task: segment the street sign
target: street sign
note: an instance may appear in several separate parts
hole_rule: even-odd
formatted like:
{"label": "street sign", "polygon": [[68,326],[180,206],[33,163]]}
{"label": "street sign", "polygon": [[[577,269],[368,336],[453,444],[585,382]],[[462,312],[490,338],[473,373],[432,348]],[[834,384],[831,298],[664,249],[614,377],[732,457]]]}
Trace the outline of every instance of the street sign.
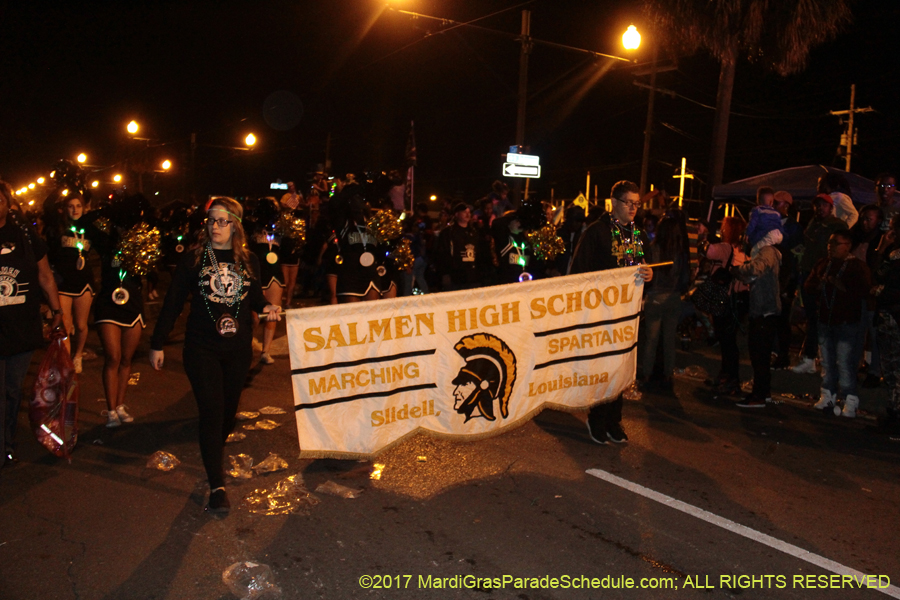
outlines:
{"label": "street sign", "polygon": [[538,166],[539,164],[539,156],[535,155],[509,153],[506,160],[510,163],[521,165]]}
{"label": "street sign", "polygon": [[503,166],[503,175],[509,177],[539,178],[541,170],[540,165],[524,165],[506,162]]}

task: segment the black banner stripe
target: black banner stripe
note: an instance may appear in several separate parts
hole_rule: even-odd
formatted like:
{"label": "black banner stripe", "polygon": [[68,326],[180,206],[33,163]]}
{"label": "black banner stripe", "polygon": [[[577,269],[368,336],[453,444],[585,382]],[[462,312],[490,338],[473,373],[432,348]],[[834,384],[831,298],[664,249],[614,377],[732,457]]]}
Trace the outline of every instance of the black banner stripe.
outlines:
{"label": "black banner stripe", "polygon": [[295,406],[295,411],[314,408],[341,403],[348,402],[370,398],[389,397],[398,394],[426,389],[436,389],[437,385],[433,383],[403,387],[385,391],[368,393],[322,401],[315,403],[299,405]]}
{"label": "black banner stripe", "polygon": [[291,372],[292,376],[316,372],[324,371],[336,368],[341,368],[381,362],[391,361],[410,357],[430,355],[435,354],[436,349],[430,349],[432,350],[414,351],[380,357],[368,358],[352,361],[331,363],[324,365],[294,369]]}
{"label": "black banner stripe", "polygon": [[566,358],[558,359],[535,365],[534,370],[537,370],[564,363],[583,361],[629,353],[637,347],[637,341],[631,347],[584,356],[575,356]]}
{"label": "black banner stripe", "polygon": [[615,324],[632,320],[638,317],[642,314],[642,310],[632,315],[610,320],[583,324],[580,324],[542,332],[534,332],[534,337],[542,337],[580,329],[585,329]]}

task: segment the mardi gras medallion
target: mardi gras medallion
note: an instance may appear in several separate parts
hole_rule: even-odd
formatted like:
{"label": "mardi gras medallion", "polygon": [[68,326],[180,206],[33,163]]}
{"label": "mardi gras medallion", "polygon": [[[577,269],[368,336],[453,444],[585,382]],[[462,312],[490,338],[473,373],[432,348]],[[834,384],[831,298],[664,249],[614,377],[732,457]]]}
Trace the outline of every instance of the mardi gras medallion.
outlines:
{"label": "mardi gras medallion", "polygon": [[117,287],[112,293],[112,299],[115,304],[120,305],[125,305],[129,301],[130,297],[130,293],[125,289],[121,287]]}
{"label": "mardi gras medallion", "polygon": [[236,335],[238,328],[238,322],[229,314],[225,312],[216,322],[216,328],[219,335],[227,338]]}
{"label": "mardi gras medallion", "polygon": [[373,265],[375,261],[374,255],[370,252],[365,252],[360,255],[359,262],[364,267],[369,267]]}

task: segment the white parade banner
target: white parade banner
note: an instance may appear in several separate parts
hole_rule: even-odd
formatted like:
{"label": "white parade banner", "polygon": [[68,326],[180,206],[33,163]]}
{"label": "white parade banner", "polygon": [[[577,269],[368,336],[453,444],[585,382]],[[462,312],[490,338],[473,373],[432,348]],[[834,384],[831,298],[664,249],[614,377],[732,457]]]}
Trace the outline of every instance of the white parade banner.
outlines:
{"label": "white parade banner", "polygon": [[643,289],[636,266],[471,290],[291,310],[287,311],[287,327],[299,444],[303,458],[367,458],[420,430],[447,437],[478,438],[497,434],[526,422],[545,407],[574,412],[614,398],[631,385],[635,378],[638,327]]}

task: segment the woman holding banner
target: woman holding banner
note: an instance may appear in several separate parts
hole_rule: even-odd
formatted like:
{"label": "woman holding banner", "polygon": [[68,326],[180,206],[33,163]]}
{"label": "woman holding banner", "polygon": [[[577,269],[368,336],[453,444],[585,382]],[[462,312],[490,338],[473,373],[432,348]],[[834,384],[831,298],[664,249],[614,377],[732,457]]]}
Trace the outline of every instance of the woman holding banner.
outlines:
{"label": "woman holding banner", "polygon": [[205,229],[201,232],[199,247],[187,254],[176,269],[151,340],[150,363],[154,369],[161,370],[164,360],[163,345],[187,299],[191,295],[191,310],[187,323],[183,353],[183,363],[198,406],[200,450],[210,487],[210,496],[206,510],[212,512],[228,512],[230,505],[224,486],[223,454],[226,439],[233,429],[241,393],[252,362],[252,311],[267,315],[267,321],[280,321],[279,306],[267,303],[256,275],[259,271],[258,259],[246,250],[241,205],[233,199],[221,197],[213,200],[208,210]]}
{"label": "woman holding banner", "polygon": [[[640,205],[639,187],[631,181],[619,181],[611,189],[612,211],[604,214],[584,231],[575,249],[569,268],[569,274],[575,274],[638,265],[638,275],[645,282],[652,281],[653,269],[643,264],[643,246],[648,242],[635,225],[634,220]],[[621,393],[614,401],[595,404],[590,411],[587,422],[589,437],[598,444],[606,444],[608,440],[618,443],[625,443],[629,439],[621,426],[623,399]]]}

